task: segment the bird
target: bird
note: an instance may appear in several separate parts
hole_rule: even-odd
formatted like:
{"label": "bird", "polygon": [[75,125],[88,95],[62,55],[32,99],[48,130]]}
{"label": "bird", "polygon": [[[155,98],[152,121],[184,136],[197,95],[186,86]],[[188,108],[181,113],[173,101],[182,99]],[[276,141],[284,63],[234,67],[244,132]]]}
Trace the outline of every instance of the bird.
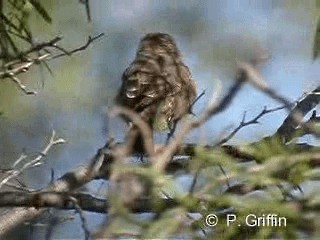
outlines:
{"label": "bird", "polygon": [[[191,112],[191,108],[197,93],[196,88],[196,84],[187,65],[183,62],[183,58],[181,53],[177,46],[176,42],[172,36],[166,33],[155,32],[146,34],[140,41],[135,58],[123,73],[121,86],[116,96],[115,101],[118,106],[130,109],[139,115],[152,131],[162,131],[174,128],[176,123],[183,117]],[[143,152],[143,140],[141,134],[130,134],[130,131],[137,131],[137,127],[125,116],[121,116],[125,121],[129,123],[131,127],[127,136],[135,137],[133,148],[135,152]]]}

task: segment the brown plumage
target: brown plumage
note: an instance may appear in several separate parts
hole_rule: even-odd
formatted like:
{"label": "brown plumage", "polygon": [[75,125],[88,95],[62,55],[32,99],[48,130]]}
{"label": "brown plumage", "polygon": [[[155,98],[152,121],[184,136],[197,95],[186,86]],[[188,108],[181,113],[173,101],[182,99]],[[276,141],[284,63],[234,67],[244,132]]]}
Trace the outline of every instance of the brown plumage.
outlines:
{"label": "brown plumage", "polygon": [[[183,63],[181,54],[174,40],[169,34],[161,33],[149,33],[141,39],[134,61],[130,65],[124,72],[122,78],[122,84],[120,89],[116,98],[116,104],[130,109],[139,114],[146,123],[154,130],[161,130],[170,129],[176,122],[190,111],[190,108],[196,96],[196,89],[195,82],[191,79],[191,74],[187,66]],[[138,137],[137,141],[142,141]]]}

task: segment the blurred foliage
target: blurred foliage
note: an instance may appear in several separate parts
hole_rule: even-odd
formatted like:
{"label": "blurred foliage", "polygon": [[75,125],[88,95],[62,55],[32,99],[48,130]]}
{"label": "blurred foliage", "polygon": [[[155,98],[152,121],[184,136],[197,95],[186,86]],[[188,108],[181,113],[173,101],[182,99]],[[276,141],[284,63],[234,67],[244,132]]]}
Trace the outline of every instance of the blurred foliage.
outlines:
{"label": "blurred foliage", "polygon": [[[264,161],[247,164],[241,164],[234,158],[226,154],[218,148],[214,150],[209,150],[199,147],[196,156],[189,160],[190,164],[187,172],[191,173],[196,183],[193,189],[182,194],[179,190],[182,186],[177,185],[176,179],[181,173],[175,175],[155,174],[151,168],[133,167],[113,169],[128,174],[138,174],[144,177],[146,181],[153,183],[153,188],[158,189],[149,196],[155,213],[139,220],[128,212],[124,211],[125,207],[120,205],[121,199],[112,204],[110,211],[117,218],[115,222],[125,224],[121,227],[113,225],[108,225],[108,232],[113,236],[126,236],[133,234],[142,238],[156,237],[161,238],[174,238],[185,237],[195,239],[199,238],[220,239],[263,239],[267,238],[288,239],[300,238],[304,236],[310,238],[318,238],[320,225],[318,220],[320,201],[318,192],[305,195],[299,185],[305,182],[319,179],[319,171],[314,171],[311,163],[312,159],[319,157],[319,151],[302,151],[281,144],[276,140],[269,139],[251,146],[250,154]],[[169,198],[175,199],[178,205],[158,205],[159,198],[164,198],[159,193],[159,188]],[[215,214],[219,220],[217,226],[209,226],[206,222],[206,217],[210,214]],[[236,220],[228,222],[229,216],[236,216]],[[267,217],[273,215],[272,221]]]}

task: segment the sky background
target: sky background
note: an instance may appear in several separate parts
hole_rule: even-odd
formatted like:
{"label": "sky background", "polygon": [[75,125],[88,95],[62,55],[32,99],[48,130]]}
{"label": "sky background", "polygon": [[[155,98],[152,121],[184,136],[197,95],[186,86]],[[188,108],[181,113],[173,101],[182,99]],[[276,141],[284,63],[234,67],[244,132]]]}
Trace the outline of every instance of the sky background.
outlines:
{"label": "sky background", "polygon": [[[40,152],[49,139],[52,129],[69,142],[64,145],[55,147],[49,153],[44,165],[26,172],[24,179],[30,187],[41,188],[50,182],[50,172],[52,168],[56,178],[79,165],[88,163],[90,159],[109,137],[114,137],[121,142],[125,132],[125,124],[118,118],[109,118],[107,113],[112,107],[114,97],[120,85],[122,73],[134,58],[138,42],[143,35],[150,32],[166,32],[174,37],[197,83],[199,95],[204,89],[207,94],[194,106],[194,112],[199,115],[210,100],[223,96],[233,82],[236,68],[236,61],[248,61],[263,51],[270,55],[270,59],[260,67],[261,74],[269,85],[291,101],[294,101],[320,84],[320,60],[312,61],[312,50],[316,21],[315,1],[285,0],[256,1],[242,0],[201,0],[168,0],[156,1],[134,0],[100,0],[90,1],[92,22],[88,24],[83,6],[76,1],[44,1],[54,21],[49,26],[36,14],[31,16],[30,23],[40,42],[60,34],[64,37],[60,44],[68,50],[84,44],[88,35],[96,35],[104,31],[105,37],[91,45],[87,50],[75,55],[51,61],[49,65],[54,73],[52,77],[46,69],[34,68],[21,77],[28,87],[39,92],[38,96],[27,96],[22,93],[10,82],[0,82],[0,109],[4,114],[0,118],[0,157],[2,166],[10,167],[23,151],[32,156]],[[186,141],[208,144],[215,142],[224,134],[230,132],[240,122],[245,111],[248,119],[255,116],[266,106],[272,108],[280,105],[247,84],[237,96],[229,108],[216,116],[200,128],[189,135]],[[229,143],[240,144],[256,141],[275,132],[286,116],[285,110],[264,116],[258,125],[251,125],[241,130]],[[79,237],[83,234],[78,219],[75,221],[60,225],[56,230],[56,237]],[[95,214],[88,214],[90,225],[94,226],[101,219]],[[309,136],[303,139],[314,144],[319,144]],[[158,134],[157,141],[163,141],[165,134]]]}

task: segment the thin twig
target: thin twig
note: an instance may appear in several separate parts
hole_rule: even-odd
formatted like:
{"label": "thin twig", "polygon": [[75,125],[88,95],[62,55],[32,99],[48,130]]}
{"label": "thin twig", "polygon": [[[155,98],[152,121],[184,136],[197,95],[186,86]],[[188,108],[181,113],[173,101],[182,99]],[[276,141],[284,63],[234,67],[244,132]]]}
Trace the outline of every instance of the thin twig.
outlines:
{"label": "thin twig", "polygon": [[[92,180],[103,174],[99,170],[103,171],[104,170],[101,165],[102,163],[105,165],[109,165],[109,161],[104,161],[109,147],[112,143],[109,141],[103,148],[99,149],[92,159],[90,163],[86,166],[81,166],[72,171],[66,173],[61,177],[53,183],[43,190],[47,191],[64,192],[69,192],[82,186]],[[0,238],[15,227],[28,221],[44,213],[46,209],[24,208],[20,208],[18,209],[13,209],[5,213],[0,216]]]}
{"label": "thin twig", "polygon": [[[85,50],[90,44],[96,40],[104,35],[104,32],[98,35],[93,37],[89,36],[87,42],[83,45],[77,48],[69,51],[56,44],[63,38],[60,36],[58,36],[49,41],[35,44],[30,48],[26,50],[21,52],[17,51],[16,55],[10,57],[11,61],[4,64],[3,68],[4,70],[0,72],[0,79],[10,78],[18,87],[21,90],[28,95],[34,95],[38,92],[35,91],[27,90],[26,86],[22,82],[17,76],[17,75],[28,71],[30,67],[34,64],[38,64],[44,62],[47,68],[50,70],[44,61],[47,61],[67,55],[69,56],[77,52]],[[53,48],[58,50],[63,53],[55,55],[49,58],[50,53],[48,48]],[[34,53],[40,54],[42,50],[43,51],[47,52],[36,58],[30,59],[29,54]]]}
{"label": "thin twig", "polygon": [[256,124],[260,123],[257,121],[263,116],[269,113],[275,112],[276,111],[281,110],[285,108],[285,106],[282,106],[271,109],[267,109],[266,105],[263,110],[255,117],[250,120],[246,121],[246,112],[244,112],[243,117],[241,121],[237,127],[227,136],[220,140],[216,145],[219,146],[229,141],[238,131],[244,127],[248,126],[249,125]]}
{"label": "thin twig", "polygon": [[70,51],[68,51],[64,49],[60,47],[58,48],[61,50],[63,49],[63,52],[65,52],[51,57],[51,59],[54,59],[67,55],[69,56],[77,52],[85,50],[90,44],[101,37],[105,35],[104,33],[101,33],[93,37],[89,36],[87,42],[83,45],[78,48],[74,49]]}
{"label": "thin twig", "polygon": [[199,176],[202,169],[200,166],[196,171],[193,177],[193,179],[189,189],[189,194],[192,194],[194,192],[197,181]]}
{"label": "thin twig", "polygon": [[[47,155],[48,151],[55,145],[64,143],[66,142],[65,140],[61,138],[55,139],[55,132],[53,129],[52,134],[52,135],[49,142],[42,152],[39,155],[29,162],[25,163],[20,169],[16,170],[12,170],[8,176],[3,179],[0,183],[0,188],[12,179],[16,178],[18,176],[26,170],[40,165],[41,163],[42,158]],[[16,163],[15,166],[17,165]]]}
{"label": "thin twig", "polygon": [[[304,115],[307,113],[302,112],[298,109],[292,110],[294,104],[287,100],[286,98],[270,87],[268,86],[266,82],[257,70],[253,64],[245,62],[239,62],[238,65],[240,70],[244,71],[247,76],[248,82],[261,91],[273,99],[279,102],[284,105],[287,110],[290,114],[290,124],[294,126],[299,126],[300,124],[304,131],[311,132],[319,137],[320,133],[311,127],[310,124],[305,124],[303,121]],[[284,143],[288,141],[285,131],[283,135],[279,135],[283,138]],[[319,104],[319,98],[318,99]]]}
{"label": "thin twig", "polygon": [[10,75],[10,80],[11,78],[13,82],[17,85],[19,89],[23,91],[26,95],[36,95],[37,93],[36,91],[28,90],[27,91],[27,87],[23,84],[21,82],[19,78],[13,75],[11,77]]}
{"label": "thin twig", "polygon": [[37,52],[46,48],[47,47],[55,47],[57,43],[63,39],[62,36],[56,36],[56,37],[49,41],[45,42],[38,43],[33,45],[30,49],[26,50],[27,51],[20,52],[19,56],[16,56],[16,58],[20,58],[25,56],[33,52]]}
{"label": "thin twig", "polygon": [[0,72],[0,80],[2,77],[2,79],[18,75],[18,74],[23,73],[29,70],[30,67],[34,64],[36,64],[47,59],[48,58],[50,54],[48,53],[44,54],[39,56],[39,57],[32,59],[28,59],[28,61],[27,62],[19,63],[19,66],[10,69],[12,65],[16,65],[17,64],[16,62],[9,66],[6,66],[7,70]]}
{"label": "thin twig", "polygon": [[5,185],[5,186],[13,188],[17,190],[25,192],[32,193],[38,191],[35,189],[33,189],[18,185],[14,184],[10,182],[7,182]]}
{"label": "thin twig", "polygon": [[85,235],[84,239],[86,240],[89,240],[90,236],[90,232],[88,227],[87,225],[87,221],[84,215],[84,213],[81,207],[80,205],[79,207],[78,201],[77,199],[71,196],[71,197],[68,198],[74,203],[74,205],[75,209],[78,214],[79,214],[82,225],[81,225],[84,232],[84,237]]}
{"label": "thin twig", "polygon": [[[168,144],[170,139],[171,138],[172,138],[174,134],[178,123],[181,119],[179,119],[173,123],[173,127],[172,127],[167,135],[166,144]],[[196,97],[196,98],[192,103],[190,106],[189,113],[193,115],[194,117],[195,115],[192,110],[193,107],[196,102],[200,100],[199,99],[205,95],[205,90],[203,90],[200,95]]]}
{"label": "thin twig", "polygon": [[89,0],[79,0],[80,2],[81,3],[85,5],[86,13],[88,22],[91,22],[91,13],[90,9]]}

